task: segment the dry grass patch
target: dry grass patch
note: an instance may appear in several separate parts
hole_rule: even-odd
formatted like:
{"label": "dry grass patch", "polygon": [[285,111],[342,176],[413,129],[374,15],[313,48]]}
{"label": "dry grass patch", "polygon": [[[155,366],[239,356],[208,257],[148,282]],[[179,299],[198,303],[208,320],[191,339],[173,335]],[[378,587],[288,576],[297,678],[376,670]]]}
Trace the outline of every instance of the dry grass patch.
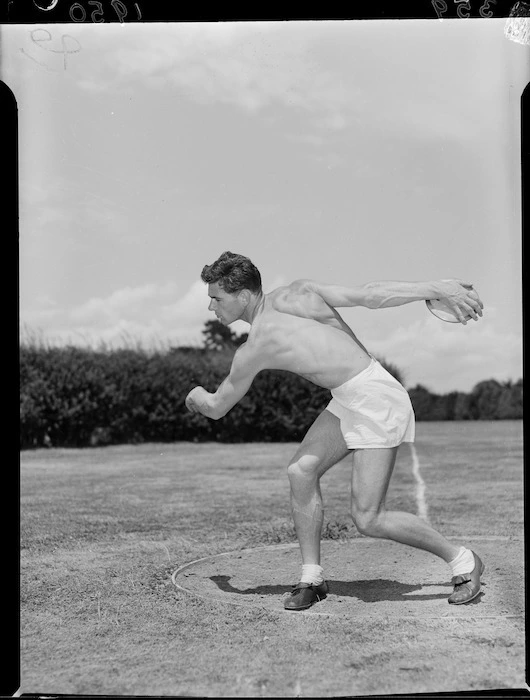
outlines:
{"label": "dry grass patch", "polygon": [[[21,454],[21,634],[22,693],[240,697],[324,697],[371,694],[451,691],[511,687],[522,677],[523,632],[516,624],[501,620],[449,621],[329,618],[238,607],[192,597],[173,587],[171,573],[186,562],[227,551],[295,541],[290,515],[288,482],[285,468],[297,445],[202,445],[182,444],[71,450],[41,450]],[[496,509],[497,453],[466,436],[467,460],[457,450],[431,451],[433,427],[418,428],[419,459],[434,464],[423,471],[434,524],[451,522],[455,531],[503,534],[507,525],[491,515]],[[337,540],[358,537],[348,514],[349,467],[345,461],[329,472],[322,482],[327,509],[324,537]],[[503,463],[503,498],[511,503],[510,519],[518,522],[521,500],[517,439],[508,435],[514,445],[509,461]],[[415,505],[408,452],[402,450],[387,503]]]}

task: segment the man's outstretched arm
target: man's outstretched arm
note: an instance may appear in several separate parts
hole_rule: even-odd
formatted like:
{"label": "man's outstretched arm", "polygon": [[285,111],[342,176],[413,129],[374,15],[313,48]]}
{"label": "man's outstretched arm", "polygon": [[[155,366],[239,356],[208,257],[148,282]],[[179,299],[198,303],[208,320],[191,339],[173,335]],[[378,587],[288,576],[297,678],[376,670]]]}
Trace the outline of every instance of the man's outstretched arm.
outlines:
{"label": "man's outstretched arm", "polygon": [[256,374],[259,370],[252,354],[244,344],[239,347],[234,356],[229,374],[219,386],[215,393],[210,393],[200,385],[190,391],[185,401],[186,406],[191,412],[200,413],[211,419],[217,420],[223,417],[248,391]]}
{"label": "man's outstretched arm", "polygon": [[338,308],[342,307],[361,306],[373,309],[385,308],[402,305],[416,301],[435,299],[441,299],[451,307],[463,323],[466,315],[470,314],[476,321],[482,314],[483,304],[470,283],[455,279],[445,279],[440,281],[422,282],[380,281],[371,282],[355,287],[349,287],[321,283],[310,280],[300,280],[301,287],[319,294],[330,306]]}

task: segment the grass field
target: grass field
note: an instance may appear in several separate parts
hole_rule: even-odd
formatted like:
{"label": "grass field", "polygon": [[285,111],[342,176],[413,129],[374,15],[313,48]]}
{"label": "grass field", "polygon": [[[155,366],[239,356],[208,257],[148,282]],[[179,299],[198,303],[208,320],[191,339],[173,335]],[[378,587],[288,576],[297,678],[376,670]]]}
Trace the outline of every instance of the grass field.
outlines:
{"label": "grass field", "polygon": [[[76,450],[50,449],[21,453],[21,693],[242,697],[318,697],[524,688],[524,618],[506,607],[509,596],[523,598],[523,561],[513,555],[523,538],[523,500],[522,421],[462,423],[419,423],[416,446],[430,522],[449,537],[489,538],[487,568],[491,572],[499,598],[496,615],[470,617],[468,605],[460,618],[442,619],[449,606],[440,599],[440,619],[392,616],[392,599],[386,602],[388,614],[331,617],[284,612],[279,594],[276,609],[234,605],[187,594],[174,586],[170,575],[186,562],[230,551],[294,542],[286,467],[296,444],[156,444]],[[348,516],[350,464],[346,460],[327,473],[321,484],[326,506],[324,539],[354,544],[359,537]],[[388,507],[417,511],[417,480],[413,474],[410,448],[402,446],[387,501]],[[272,576],[265,564],[261,578],[265,586]],[[510,576],[502,577],[510,563]]]}

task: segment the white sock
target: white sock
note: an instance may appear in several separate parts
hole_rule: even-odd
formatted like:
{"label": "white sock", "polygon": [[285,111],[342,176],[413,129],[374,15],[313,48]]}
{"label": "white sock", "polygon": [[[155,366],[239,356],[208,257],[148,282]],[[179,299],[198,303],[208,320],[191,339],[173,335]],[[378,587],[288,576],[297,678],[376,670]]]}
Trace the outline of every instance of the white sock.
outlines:
{"label": "white sock", "polygon": [[475,560],[472,551],[462,546],[459,553],[456,558],[449,562],[449,566],[451,567],[453,577],[456,576],[467,573],[471,573],[475,567]]}
{"label": "white sock", "polygon": [[319,585],[324,582],[323,573],[323,568],[319,565],[302,565],[302,574],[299,582],[310,583],[315,585]]}

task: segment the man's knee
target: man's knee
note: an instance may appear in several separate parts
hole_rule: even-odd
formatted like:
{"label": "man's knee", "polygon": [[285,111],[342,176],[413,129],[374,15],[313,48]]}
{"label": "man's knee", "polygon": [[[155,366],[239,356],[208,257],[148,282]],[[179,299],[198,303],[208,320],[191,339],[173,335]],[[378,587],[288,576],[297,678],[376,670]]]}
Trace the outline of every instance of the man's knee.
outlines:
{"label": "man's knee", "polygon": [[352,507],[352,517],[355,525],[360,534],[372,537],[384,537],[382,522],[383,510],[378,510],[364,509],[356,507]]}
{"label": "man's knee", "polygon": [[302,455],[299,457],[295,457],[288,466],[287,472],[290,482],[303,480],[311,480],[318,477],[320,462],[315,456],[309,455]]}

